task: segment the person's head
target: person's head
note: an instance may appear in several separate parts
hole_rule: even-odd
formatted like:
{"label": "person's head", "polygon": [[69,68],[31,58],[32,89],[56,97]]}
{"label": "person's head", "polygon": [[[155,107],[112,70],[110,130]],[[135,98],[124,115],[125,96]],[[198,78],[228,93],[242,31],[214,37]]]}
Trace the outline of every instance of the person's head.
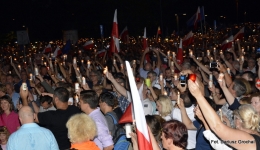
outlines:
{"label": "person's head", "polygon": [[168,66],[165,70],[165,77],[169,79],[170,79],[172,75],[171,68],[169,67]]}
{"label": "person's head", "polygon": [[179,91],[177,88],[172,88],[170,94],[170,98],[171,100],[175,100],[176,102],[177,98],[177,95]]}
{"label": "person's head", "polygon": [[40,67],[40,74],[43,76],[47,75],[47,67],[43,65]]}
{"label": "person's head", "polygon": [[18,116],[19,114],[19,119],[21,123],[22,124],[33,123],[35,118],[34,113],[31,107],[27,106],[23,106],[19,111]]}
{"label": "person's head", "polygon": [[94,139],[94,138],[97,134],[97,128],[95,123],[87,114],[83,113],[74,115],[67,121],[66,126],[68,129],[68,136],[70,140],[71,143],[80,143]]}
{"label": "person's head", "polygon": [[27,72],[24,70],[22,70],[21,73],[21,78],[24,82],[25,81],[28,79]]}
{"label": "person's head", "polygon": [[86,91],[81,91],[80,94],[80,106],[81,110],[87,114],[91,113],[90,112],[98,107],[99,101],[97,93],[93,90],[84,90]]}
{"label": "person's head", "polygon": [[6,82],[8,83],[12,83],[13,85],[14,80],[13,75],[9,74],[6,76]]}
{"label": "person's head", "polygon": [[156,80],[157,75],[156,72],[152,71],[149,71],[147,74],[147,78],[150,78],[151,82],[151,83],[155,80]]}
{"label": "person's head", "polygon": [[1,114],[5,112],[9,112],[8,111],[10,112],[14,110],[14,105],[10,97],[6,95],[1,97],[0,98],[0,102],[1,106],[0,111]]}
{"label": "person's head", "polygon": [[126,82],[124,77],[119,76],[115,76],[114,78],[121,86],[125,87],[125,82]]}
{"label": "person's head", "polygon": [[244,104],[239,107],[238,110],[233,111],[234,115],[235,124],[237,129],[246,129],[254,131],[260,132],[259,121],[260,123],[260,116],[258,114],[250,104]]}
{"label": "person's head", "polygon": [[162,141],[163,148],[167,149],[167,150],[173,147],[179,147],[183,149],[185,149],[188,143],[187,144],[188,134],[187,129],[185,125],[181,122],[177,120],[172,120],[168,121],[163,124],[162,133],[161,137]]}
{"label": "person's head", "polygon": [[40,99],[41,107],[42,105],[43,109],[47,109],[51,107],[52,105],[52,97],[45,95],[47,96],[41,96]]}
{"label": "person's head", "polygon": [[157,115],[146,115],[145,118],[148,126],[150,127],[151,131],[155,138],[157,142],[162,140],[159,138],[161,137],[161,133],[162,125],[165,121],[161,116]]}
{"label": "person's head", "polygon": [[8,95],[12,95],[12,94],[14,91],[14,87],[12,83],[6,83],[6,91]]}
{"label": "person's head", "polygon": [[215,93],[218,98],[219,99],[223,98],[224,94],[222,90],[219,86],[215,86]]}
{"label": "person's head", "polygon": [[254,73],[253,73],[250,71],[246,71],[242,74],[242,78],[243,78],[248,81],[254,81],[255,77]]}
{"label": "person's head", "polygon": [[169,97],[164,95],[160,95],[158,100],[156,102],[156,107],[159,112],[159,114],[163,117],[165,117],[171,113],[173,108],[173,105]]}
{"label": "person's head", "polygon": [[193,103],[193,98],[192,100],[193,96],[188,92],[190,91],[187,91],[183,92],[180,96],[181,99],[183,99],[184,105],[187,109],[188,108],[191,107]]}
{"label": "person's head", "polygon": [[254,59],[250,57],[251,58],[248,58],[247,64],[248,62],[248,67],[251,69],[255,67],[256,63],[255,59]]}
{"label": "person's head", "polygon": [[145,64],[145,66],[144,70],[149,71],[153,70],[152,69],[152,67],[151,62],[150,64],[149,62]]}
{"label": "person's head", "polygon": [[10,133],[7,128],[8,127],[2,126],[4,127],[0,127],[0,139],[1,143],[6,143],[7,142],[10,135]]}
{"label": "person's head", "polygon": [[4,84],[0,84],[0,97],[4,96],[6,93],[7,92],[6,87]]}
{"label": "person's head", "polygon": [[13,77],[14,79],[14,83],[18,83],[20,80],[19,76],[18,75],[14,75]]}
{"label": "person's head", "polygon": [[6,83],[7,79],[6,75],[5,74],[1,74],[1,78],[0,79],[1,79],[1,83],[4,84]]}
{"label": "person's head", "polygon": [[241,97],[244,93],[245,95],[247,88],[246,90],[246,86],[243,81],[240,80],[242,79],[235,79],[229,88],[229,90],[234,97]]}
{"label": "person's head", "polygon": [[102,85],[95,85],[94,84],[93,89],[98,95],[99,97],[101,93],[102,93],[103,87]]}
{"label": "person's head", "polygon": [[228,61],[233,59],[233,54],[229,52],[226,52],[225,55],[225,57]]}
{"label": "person's head", "polygon": [[191,66],[190,62],[184,62],[182,65],[182,69],[180,70],[190,70]]}
{"label": "person's head", "polygon": [[106,113],[108,107],[110,111],[111,110],[115,107],[115,102],[116,100],[114,96],[114,95],[109,92],[104,92],[100,94],[100,98],[99,102],[100,110],[104,113]]}
{"label": "person's head", "polygon": [[239,101],[239,102],[241,105],[246,104],[251,104],[251,100],[250,97],[242,97]]}
{"label": "person's head", "polygon": [[258,93],[254,93],[250,96],[251,102],[252,107],[255,109],[258,114],[260,114],[260,92],[256,92]]}
{"label": "person's head", "polygon": [[45,91],[45,90],[41,83],[39,83],[35,85],[38,90],[42,93],[46,92]]}
{"label": "person's head", "polygon": [[57,108],[60,104],[64,103],[68,103],[69,95],[69,93],[67,89],[63,87],[59,87],[54,90],[53,99],[53,103]]}
{"label": "person's head", "polygon": [[101,80],[102,76],[100,72],[98,71],[93,70],[92,72],[91,70],[89,77],[90,75],[90,80],[93,82],[99,82],[97,81]]}

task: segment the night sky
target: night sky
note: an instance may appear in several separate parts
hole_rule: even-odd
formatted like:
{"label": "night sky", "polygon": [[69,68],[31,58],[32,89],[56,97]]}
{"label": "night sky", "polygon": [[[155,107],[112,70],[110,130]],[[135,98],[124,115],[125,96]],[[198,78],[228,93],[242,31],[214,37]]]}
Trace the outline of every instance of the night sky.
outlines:
{"label": "night sky", "polygon": [[[79,37],[100,37],[99,25],[103,24],[105,36],[110,36],[111,33],[113,17],[116,8],[118,12],[119,34],[125,26],[128,26],[130,36],[137,36],[143,34],[143,28],[147,26],[147,35],[152,36],[156,33],[157,27],[160,26],[163,31],[164,35],[168,35],[177,29],[175,14],[179,14],[180,29],[186,29],[186,22],[196,11],[198,6],[204,6],[205,10],[205,14],[207,14],[206,21],[208,25],[213,26],[213,19],[217,20],[217,23],[222,23],[226,24],[237,23],[236,6],[236,0],[0,0],[0,18],[1,22],[0,27],[0,35],[2,35],[12,31],[22,30],[28,28],[31,41],[42,40],[53,40],[62,38],[62,30],[78,29]],[[238,0],[238,12],[239,16],[238,21],[240,23],[245,21],[258,22],[260,21],[260,5],[258,0]],[[220,16],[225,16],[226,18],[220,18]],[[181,15],[186,12],[186,16]]]}

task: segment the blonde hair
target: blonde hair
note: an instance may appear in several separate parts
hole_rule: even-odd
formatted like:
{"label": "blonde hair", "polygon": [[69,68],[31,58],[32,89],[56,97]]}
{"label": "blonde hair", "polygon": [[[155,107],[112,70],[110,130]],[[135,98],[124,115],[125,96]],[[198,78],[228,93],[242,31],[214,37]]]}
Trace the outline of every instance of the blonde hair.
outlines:
{"label": "blonde hair", "polygon": [[97,135],[97,128],[95,123],[89,116],[84,113],[80,113],[82,114],[77,114],[72,116],[68,121],[66,124],[66,126],[68,129],[68,134],[69,138],[72,143],[78,143],[91,140]]}
{"label": "blonde hair", "polygon": [[162,106],[162,108],[160,114],[163,118],[164,117],[171,113],[173,108],[173,105],[169,97],[164,95],[160,95],[158,101],[156,102],[159,102]]}
{"label": "blonde hair", "polygon": [[250,130],[259,132],[260,130],[259,124],[260,120],[260,117],[254,109],[250,104],[244,104],[239,107],[239,109],[234,111],[234,116],[235,116],[239,117],[242,121],[242,127],[246,129],[249,129]]}

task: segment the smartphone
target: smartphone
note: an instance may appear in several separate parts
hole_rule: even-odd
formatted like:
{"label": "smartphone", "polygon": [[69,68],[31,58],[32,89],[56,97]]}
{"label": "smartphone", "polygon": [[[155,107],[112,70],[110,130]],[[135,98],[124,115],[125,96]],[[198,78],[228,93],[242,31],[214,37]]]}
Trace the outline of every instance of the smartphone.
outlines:
{"label": "smartphone", "polygon": [[185,86],[187,82],[187,78],[186,75],[180,75],[180,78],[179,78],[181,86]]}
{"label": "smartphone", "polygon": [[210,64],[210,68],[217,68],[218,67],[218,63],[216,62],[211,62]]}

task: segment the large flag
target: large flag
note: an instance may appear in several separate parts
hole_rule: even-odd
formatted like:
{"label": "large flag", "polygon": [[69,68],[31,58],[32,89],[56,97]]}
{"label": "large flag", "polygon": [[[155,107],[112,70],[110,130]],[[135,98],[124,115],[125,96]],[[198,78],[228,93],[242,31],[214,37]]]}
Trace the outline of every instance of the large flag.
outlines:
{"label": "large flag", "polygon": [[235,35],[233,41],[234,39],[234,41],[238,39],[241,40],[242,40],[242,39],[244,36],[244,28],[245,27],[241,28],[239,32]]}
{"label": "large flag", "polygon": [[204,10],[204,6],[200,7],[202,8],[198,7],[197,11],[187,22],[187,26],[189,27],[194,26],[194,27],[196,30],[195,25],[197,26],[197,23],[203,21],[201,20],[205,20]]}
{"label": "large flag", "polygon": [[129,44],[129,36],[127,27],[127,25],[121,33],[120,36],[121,41],[124,43]]}
{"label": "large flag", "polygon": [[233,36],[232,34],[231,36],[224,41],[221,46],[222,51],[223,50],[226,50],[232,48]]}
{"label": "large flag", "polygon": [[132,123],[133,121],[132,105],[132,104],[131,102],[126,109],[124,113],[120,119],[119,122],[119,124],[128,123]]}
{"label": "large flag", "polygon": [[176,57],[177,61],[178,64],[182,64],[183,62],[183,54],[182,43],[182,39],[180,39],[180,42],[178,50],[177,55]]}
{"label": "large flag", "polygon": [[70,40],[68,40],[62,50],[62,54],[68,54],[69,50],[70,52],[71,46],[72,45]]}
{"label": "large flag", "polygon": [[133,102],[133,108],[136,125],[136,131],[138,143],[139,150],[152,150],[152,145],[148,131],[147,125],[144,113],[142,102],[141,103],[140,97],[133,74],[130,64],[127,60],[126,62],[126,67],[128,75],[131,91],[132,98]]}
{"label": "large flag", "polygon": [[52,50],[51,44],[49,43],[45,48],[42,53],[50,53]]}
{"label": "large flag", "polygon": [[[144,29],[143,43],[143,47],[144,51],[148,46],[147,41],[146,30],[146,26]],[[150,55],[148,52],[145,56],[145,61],[150,63],[151,62]]]}
{"label": "large flag", "polygon": [[93,40],[89,40],[88,42],[87,40],[83,46],[85,50],[89,50],[94,47],[94,43]]}
{"label": "large flag", "polygon": [[194,25],[194,29],[197,29],[197,25],[200,20],[201,20],[200,11],[200,7],[198,7],[195,17]]}
{"label": "large flag", "polygon": [[116,53],[120,52],[119,43],[118,29],[117,14],[117,10],[115,10],[114,18],[113,23],[113,25],[111,37],[111,42],[110,46],[111,50],[111,53]]}
{"label": "large flag", "polygon": [[57,57],[62,54],[62,52],[59,46],[58,45],[54,52],[53,57]]}
{"label": "large flag", "polygon": [[183,39],[182,42],[183,46],[188,46],[194,42],[194,35],[191,30]]}

